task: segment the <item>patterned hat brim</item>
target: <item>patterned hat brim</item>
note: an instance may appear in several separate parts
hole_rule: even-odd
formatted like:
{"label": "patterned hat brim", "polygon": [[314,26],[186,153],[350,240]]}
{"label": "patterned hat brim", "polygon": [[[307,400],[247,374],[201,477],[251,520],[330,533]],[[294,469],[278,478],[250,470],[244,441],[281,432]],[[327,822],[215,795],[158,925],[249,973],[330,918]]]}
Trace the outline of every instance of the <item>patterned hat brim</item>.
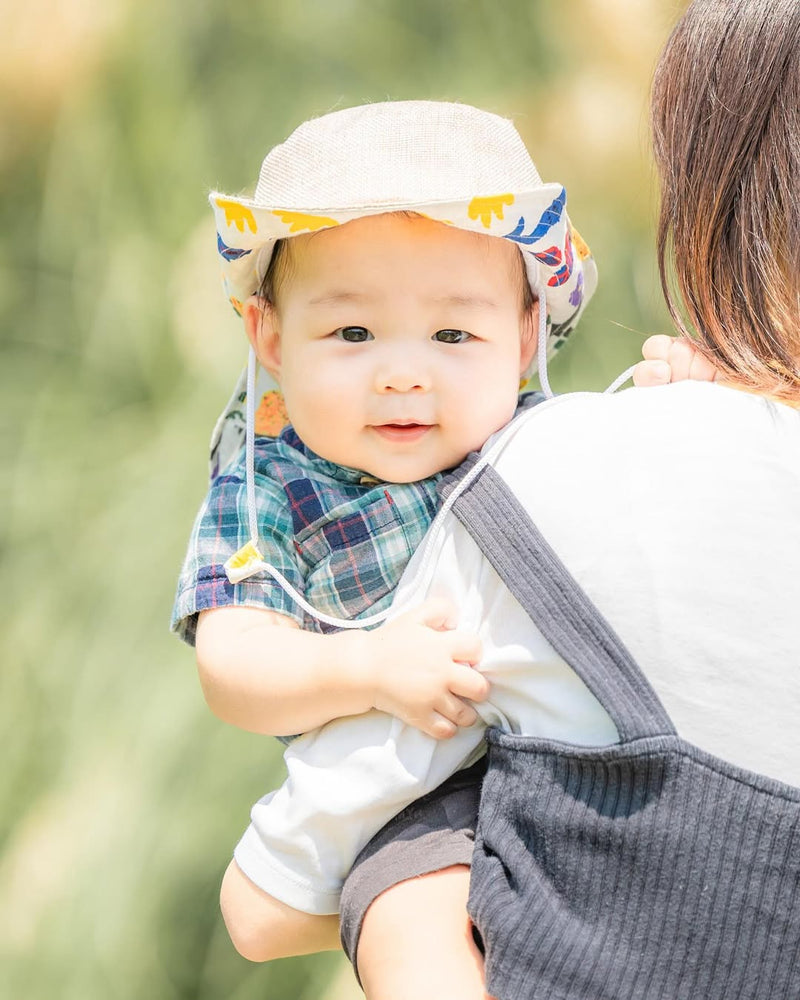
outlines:
{"label": "patterned hat brim", "polygon": [[[505,239],[518,244],[531,288],[544,287],[547,313],[547,352],[549,357],[565,343],[597,285],[597,269],[589,248],[572,225],[566,211],[566,191],[560,184],[544,184],[532,191],[483,195],[456,202],[387,204],[342,208],[310,209],[267,207],[250,199],[213,192],[208,196],[216,218],[218,248],[225,292],[238,313],[248,297],[257,292],[267,268],[276,241],[337,226],[367,216],[402,211],[411,212],[469,231]],[[210,473],[212,480],[244,445],[245,431],[246,372],[242,374],[226,407],[217,422],[211,438]],[[288,420],[278,387],[266,371],[259,368],[256,385],[256,433],[274,436]]]}
{"label": "patterned hat brim", "polygon": [[568,337],[597,284],[597,269],[589,248],[571,224],[566,209],[566,192],[562,185],[551,183],[526,192],[477,195],[468,200],[425,204],[405,203],[309,209],[266,207],[250,199],[214,192],[208,197],[215,215],[218,249],[225,293],[239,313],[243,302],[258,290],[276,241],[337,226],[367,216],[408,210],[463,230],[502,238],[516,243],[521,251],[532,290],[544,285],[548,318],[548,354],[552,354]]}

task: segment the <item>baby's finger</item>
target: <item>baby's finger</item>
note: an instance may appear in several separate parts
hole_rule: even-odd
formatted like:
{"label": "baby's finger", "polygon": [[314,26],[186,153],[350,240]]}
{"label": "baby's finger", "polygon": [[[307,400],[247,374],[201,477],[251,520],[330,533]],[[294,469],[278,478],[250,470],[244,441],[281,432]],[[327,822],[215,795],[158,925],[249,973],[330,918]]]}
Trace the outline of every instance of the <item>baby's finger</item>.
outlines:
{"label": "baby's finger", "polygon": [[647,361],[660,361],[669,362],[670,349],[676,338],[665,334],[651,335],[642,345],[642,356]]}
{"label": "baby's finger", "polygon": [[697,351],[695,351],[694,356],[691,362],[688,377],[693,380],[704,381],[715,381],[718,373],[718,371],[710,361]]}
{"label": "baby's finger", "polygon": [[446,637],[451,658],[455,661],[472,665],[479,663],[482,656],[482,642],[477,634],[466,631],[455,630]]}
{"label": "baby's finger", "polygon": [[408,613],[421,623],[436,630],[450,630],[455,628],[458,620],[457,610],[452,602],[444,598],[436,597],[427,600],[413,611]]}
{"label": "baby's finger", "polygon": [[458,664],[459,669],[455,671],[449,685],[451,693],[461,698],[466,698],[474,702],[482,702],[488,698],[491,686],[487,678],[478,670],[473,667]]}
{"label": "baby's finger", "polygon": [[427,724],[417,726],[424,732],[435,739],[440,740],[452,738],[457,733],[457,726],[452,722],[436,712],[432,712]]}
{"label": "baby's finger", "polygon": [[669,362],[671,370],[671,382],[677,382],[689,379],[691,369],[696,353],[690,342],[684,339],[677,338],[672,340],[669,353]]}
{"label": "baby's finger", "polygon": [[664,385],[670,383],[671,371],[670,365],[665,361],[641,361],[634,366],[633,375],[633,381],[635,386],[640,387],[651,387],[659,385]]}
{"label": "baby's finger", "polygon": [[477,720],[478,716],[474,708],[460,698],[453,695],[445,695],[436,702],[436,709],[439,714],[458,727],[465,727],[470,726]]}

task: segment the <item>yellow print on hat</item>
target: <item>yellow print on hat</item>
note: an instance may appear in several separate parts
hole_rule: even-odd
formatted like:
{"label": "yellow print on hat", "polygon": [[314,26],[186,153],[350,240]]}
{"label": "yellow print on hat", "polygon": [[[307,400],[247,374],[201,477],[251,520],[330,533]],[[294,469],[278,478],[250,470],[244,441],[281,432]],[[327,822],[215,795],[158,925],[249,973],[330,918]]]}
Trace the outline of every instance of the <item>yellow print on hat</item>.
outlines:
{"label": "yellow print on hat", "polygon": [[570,226],[570,233],[575,251],[580,259],[583,260],[591,257],[591,251],[588,245],[573,226]]}
{"label": "yellow print on hat", "polygon": [[493,214],[500,220],[504,219],[504,205],[512,205],[515,199],[511,193],[482,197],[474,197],[469,204],[468,211],[469,218],[474,220],[479,218],[486,229],[491,227]]}
{"label": "yellow print on hat", "polygon": [[331,218],[303,213],[283,210],[273,210],[272,214],[279,218],[284,224],[289,225],[289,233],[297,233],[303,231],[313,231],[338,225],[337,220]]}
{"label": "yellow print on hat", "polygon": [[251,210],[234,201],[222,199],[215,199],[217,206],[224,211],[225,217],[226,225],[230,226],[235,225],[239,232],[244,232],[245,224],[254,235],[257,231],[257,227],[255,219]]}

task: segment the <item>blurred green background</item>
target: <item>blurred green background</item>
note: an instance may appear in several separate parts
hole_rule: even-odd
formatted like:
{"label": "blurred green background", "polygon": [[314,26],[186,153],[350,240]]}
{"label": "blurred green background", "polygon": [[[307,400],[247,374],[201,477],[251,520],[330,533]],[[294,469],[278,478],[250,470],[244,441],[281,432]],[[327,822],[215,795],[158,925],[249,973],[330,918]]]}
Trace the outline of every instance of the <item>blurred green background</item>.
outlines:
{"label": "blurred green background", "polygon": [[6,0],[0,11],[0,288],[2,683],[3,745],[0,878],[0,996],[40,1000],[317,998],[343,1000],[360,995],[342,956],[331,955],[253,966],[234,954],[215,906],[218,882],[253,801],[280,778],[278,743],[234,730],[213,719],[201,698],[190,651],[166,632],[173,590],[192,519],[203,494],[209,432],[245,358],[244,337],[221,292],[207,190],[252,190],[263,154],[305,118],[367,100],[429,98],[464,100],[514,118],[544,178],[567,184],[571,215],[598,258],[602,284],[577,336],[551,374],[556,389],[601,388],[637,357],[644,334],[669,329],[658,291],[652,248],[654,188],[647,143],[646,99],[654,58],[681,4],[642,0],[572,0],[568,3],[431,0],[237,0],[224,4],[170,0]]}

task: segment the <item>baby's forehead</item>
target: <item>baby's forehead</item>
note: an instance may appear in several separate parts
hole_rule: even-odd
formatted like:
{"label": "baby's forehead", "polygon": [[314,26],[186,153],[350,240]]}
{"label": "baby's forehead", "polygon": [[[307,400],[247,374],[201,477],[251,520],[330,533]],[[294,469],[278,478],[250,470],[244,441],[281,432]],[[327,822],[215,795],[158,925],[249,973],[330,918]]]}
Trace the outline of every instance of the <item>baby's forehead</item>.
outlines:
{"label": "baby's forehead", "polygon": [[429,288],[430,297],[454,305],[480,305],[518,293],[521,284],[527,285],[527,275],[520,248],[513,242],[497,237],[468,231],[412,213],[387,213],[300,235],[286,241],[287,265],[303,283],[332,283],[342,287],[326,294],[328,301],[354,299],[367,287],[395,286],[406,281]]}

